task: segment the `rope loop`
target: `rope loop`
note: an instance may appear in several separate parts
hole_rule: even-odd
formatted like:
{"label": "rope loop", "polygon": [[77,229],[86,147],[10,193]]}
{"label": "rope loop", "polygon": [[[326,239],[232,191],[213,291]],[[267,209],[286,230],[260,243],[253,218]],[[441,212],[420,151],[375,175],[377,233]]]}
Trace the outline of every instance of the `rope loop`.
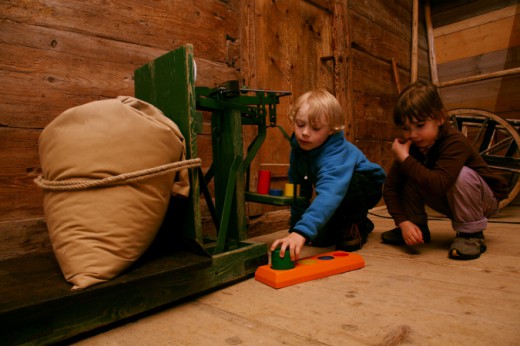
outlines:
{"label": "rope loop", "polygon": [[185,169],[199,167],[201,166],[201,158],[196,158],[194,159],[184,160],[134,172],[128,173],[124,173],[119,175],[95,180],[75,179],[60,181],[53,181],[47,180],[41,175],[37,177],[34,181],[39,187],[45,190],[59,191],[78,190],[87,189],[95,187],[118,185],[120,185],[143,180],[163,175]]}

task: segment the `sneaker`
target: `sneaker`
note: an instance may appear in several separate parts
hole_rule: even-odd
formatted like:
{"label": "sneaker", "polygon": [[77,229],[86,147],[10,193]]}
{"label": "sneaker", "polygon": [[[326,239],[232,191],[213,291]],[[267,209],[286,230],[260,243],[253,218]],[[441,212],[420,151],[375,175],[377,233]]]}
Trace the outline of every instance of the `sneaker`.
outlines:
{"label": "sneaker", "polygon": [[340,250],[344,251],[349,252],[355,251],[361,249],[363,245],[367,239],[367,233],[360,232],[358,223],[349,223],[347,227],[340,233],[339,238],[336,244],[336,250]]}
{"label": "sneaker", "polygon": [[368,218],[366,218],[360,222],[359,225],[360,232],[363,234],[364,233],[367,235],[374,230],[375,227],[373,222]]}
{"label": "sneaker", "polygon": [[449,253],[449,257],[453,259],[465,260],[469,260],[479,258],[481,254],[487,250],[484,236],[482,231],[475,233],[462,233],[458,232],[455,239],[450,248]]}
{"label": "sneaker", "polygon": [[[383,232],[381,235],[382,242],[387,244],[394,245],[405,245],[406,243],[402,235],[402,230],[398,227],[397,227],[389,231]],[[424,243],[429,243],[431,239],[430,231],[427,225],[421,225],[419,227],[422,233]]]}

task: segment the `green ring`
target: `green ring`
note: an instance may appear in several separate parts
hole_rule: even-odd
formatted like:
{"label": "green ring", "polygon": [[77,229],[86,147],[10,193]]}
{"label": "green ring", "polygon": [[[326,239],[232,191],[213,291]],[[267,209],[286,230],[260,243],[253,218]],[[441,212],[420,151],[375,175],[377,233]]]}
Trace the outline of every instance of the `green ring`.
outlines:
{"label": "green ring", "polygon": [[271,252],[271,268],[277,270],[285,270],[292,269],[295,267],[295,263],[291,260],[290,255],[290,251],[286,250],[285,254],[283,258],[280,257],[280,248],[278,248]]}

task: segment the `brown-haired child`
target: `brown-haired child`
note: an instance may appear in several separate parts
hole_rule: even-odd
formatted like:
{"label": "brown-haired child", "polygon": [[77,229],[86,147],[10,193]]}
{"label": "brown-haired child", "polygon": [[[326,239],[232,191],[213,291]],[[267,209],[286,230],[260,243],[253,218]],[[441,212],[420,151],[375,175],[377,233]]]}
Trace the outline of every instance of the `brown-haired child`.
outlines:
{"label": "brown-haired child", "polygon": [[476,259],[487,249],[483,233],[487,225],[488,218],[498,211],[499,201],[507,196],[507,184],[505,179],[492,170],[464,135],[450,126],[438,89],[430,82],[419,81],[406,87],[399,96],[394,112],[394,123],[401,128],[403,138],[395,138],[392,147],[395,160],[388,174],[383,193],[384,200],[397,228],[382,233],[382,242],[397,245],[405,244],[412,245],[429,242],[431,238],[427,223],[425,205],[447,216],[452,222],[452,228],[457,233],[449,251],[449,257],[455,259]]}

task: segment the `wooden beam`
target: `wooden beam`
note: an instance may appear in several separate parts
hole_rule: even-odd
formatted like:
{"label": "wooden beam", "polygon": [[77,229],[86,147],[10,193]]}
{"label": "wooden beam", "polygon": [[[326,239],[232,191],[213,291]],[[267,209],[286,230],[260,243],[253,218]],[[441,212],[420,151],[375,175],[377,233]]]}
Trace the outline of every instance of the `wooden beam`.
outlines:
{"label": "wooden beam", "polygon": [[520,21],[520,12],[518,14],[488,22],[483,23],[479,26],[475,27],[459,28],[459,29],[441,36],[438,35],[439,30],[444,28],[434,29],[435,44],[438,53],[436,57],[438,64],[454,61],[495,51],[497,51],[520,45],[520,35],[516,34],[518,25]]}
{"label": "wooden beam", "polygon": [[479,81],[487,79],[496,78],[513,75],[520,74],[520,67],[505,70],[493,72],[464,78],[443,82],[438,83],[438,87],[445,87],[463,84]]}
{"label": "wooden beam", "polygon": [[448,25],[436,27],[434,37],[438,37],[447,35],[452,34],[459,31],[467,30],[471,28],[479,27],[486,24],[508,18],[516,16],[520,5],[513,5],[494,11],[490,12],[467,19],[456,22]]}
{"label": "wooden beam", "polygon": [[434,84],[437,84],[439,81],[437,67],[435,52],[434,38],[433,33],[433,27],[431,17],[431,13],[430,0],[425,0],[425,17],[427,34],[429,55],[430,69],[431,79]]}
{"label": "wooden beam", "polygon": [[413,11],[412,34],[412,43],[411,66],[411,83],[413,83],[417,80],[418,70],[418,30],[419,4],[418,0],[413,0]]}

